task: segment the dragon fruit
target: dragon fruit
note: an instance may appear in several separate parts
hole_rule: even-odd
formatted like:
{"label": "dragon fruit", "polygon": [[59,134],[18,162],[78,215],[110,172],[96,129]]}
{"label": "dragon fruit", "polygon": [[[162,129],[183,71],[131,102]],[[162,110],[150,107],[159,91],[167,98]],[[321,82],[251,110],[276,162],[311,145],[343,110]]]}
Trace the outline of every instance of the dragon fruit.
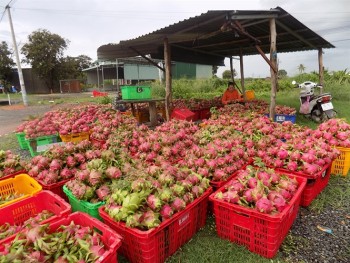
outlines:
{"label": "dragon fruit", "polygon": [[262,199],[257,200],[256,205],[256,209],[260,212],[264,213],[269,214],[272,212],[273,208],[272,202],[268,199],[265,197],[260,198]]}
{"label": "dragon fruit", "polygon": [[162,204],[161,199],[157,196],[153,194],[152,194],[148,196],[146,201],[148,206],[154,211],[159,211],[162,206]]}
{"label": "dragon fruit", "polygon": [[173,210],[170,205],[166,204],[161,208],[160,212],[161,218],[162,216],[162,221],[163,221],[172,217],[173,213],[174,213]]}
{"label": "dragon fruit", "polygon": [[178,197],[177,196],[171,204],[171,208],[176,212],[180,211],[185,209],[186,205],[186,204],[184,200]]}

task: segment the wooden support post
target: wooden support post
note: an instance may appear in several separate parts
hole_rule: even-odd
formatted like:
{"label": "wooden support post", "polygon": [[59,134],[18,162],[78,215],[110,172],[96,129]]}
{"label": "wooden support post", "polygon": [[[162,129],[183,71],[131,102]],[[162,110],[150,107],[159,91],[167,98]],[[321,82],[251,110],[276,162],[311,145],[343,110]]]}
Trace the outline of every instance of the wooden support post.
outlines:
{"label": "wooden support post", "polygon": [[231,56],[230,59],[230,68],[231,78],[232,82],[234,82],[234,78],[233,65],[233,60]]}
{"label": "wooden support post", "polygon": [[170,119],[170,108],[172,100],[172,89],[171,84],[172,80],[171,73],[171,52],[167,37],[166,39],[165,37],[164,40],[164,50],[165,70],[166,90],[165,102],[166,118],[168,122]]}
{"label": "wooden support post", "polygon": [[149,104],[150,123],[151,126],[153,127],[157,126],[158,121],[157,120],[156,102],[154,101],[150,101]]}
{"label": "wooden support post", "polygon": [[271,18],[270,21],[270,61],[272,65],[272,67],[270,67],[271,81],[271,91],[270,112],[270,119],[271,117],[273,121],[275,117],[276,94],[277,92],[278,78],[277,60],[276,39],[277,38],[276,27],[275,18]]}
{"label": "wooden support post", "polygon": [[240,50],[240,67],[241,81],[242,93],[244,101],[246,101],[245,85],[244,84],[244,74],[243,59],[243,53],[241,48]]}
{"label": "wooden support post", "polygon": [[320,88],[320,92],[322,95],[323,91],[324,79],[324,74],[323,57],[323,53],[322,48],[319,48],[318,51],[318,55],[319,71],[319,82],[322,86],[322,88]]}

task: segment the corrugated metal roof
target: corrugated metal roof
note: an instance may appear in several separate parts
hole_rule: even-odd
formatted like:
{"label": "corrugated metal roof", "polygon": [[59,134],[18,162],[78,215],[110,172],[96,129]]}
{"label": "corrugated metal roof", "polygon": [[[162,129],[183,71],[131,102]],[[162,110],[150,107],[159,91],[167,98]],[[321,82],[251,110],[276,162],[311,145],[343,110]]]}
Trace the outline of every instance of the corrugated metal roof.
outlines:
{"label": "corrugated metal roof", "polygon": [[[168,37],[168,41],[171,46],[171,57],[173,61],[214,65],[224,65],[224,57],[239,56],[241,52],[244,55],[252,55],[259,54],[255,46],[257,43],[265,53],[269,53],[270,47],[270,18],[276,18],[277,44],[277,53],[303,51],[321,48],[334,48],[334,46],[296,19],[282,8],[278,7],[270,10],[233,10],[211,11],[179,22],[133,39],[122,41],[118,44],[112,44],[104,45],[98,48],[97,53],[99,59],[112,59],[136,56],[141,54],[145,55],[150,54],[152,58],[163,59],[164,53],[164,39]],[[228,25],[225,30],[224,24]],[[240,31],[239,25],[243,26]]]}

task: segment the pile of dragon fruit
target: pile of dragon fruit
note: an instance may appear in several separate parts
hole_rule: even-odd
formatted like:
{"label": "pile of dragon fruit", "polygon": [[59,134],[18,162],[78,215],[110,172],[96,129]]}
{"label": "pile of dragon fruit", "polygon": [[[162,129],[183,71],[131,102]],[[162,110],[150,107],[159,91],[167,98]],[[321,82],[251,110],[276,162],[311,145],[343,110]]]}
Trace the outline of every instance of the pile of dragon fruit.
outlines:
{"label": "pile of dragon fruit", "polygon": [[0,247],[0,262],[57,262],[95,262],[108,250],[103,243],[100,235],[91,228],[87,226],[78,225],[72,221],[68,226],[63,225],[55,231],[50,231],[50,224],[41,225],[37,220],[31,220],[17,234],[14,240],[10,244],[5,247]]}
{"label": "pile of dragon fruit", "polygon": [[17,172],[24,171],[24,168],[26,164],[20,157],[19,155],[13,153],[9,150],[6,151],[0,150],[0,178],[17,173]]}
{"label": "pile of dragon fruit", "polygon": [[[87,140],[77,144],[69,143],[52,147],[43,154],[35,157],[25,166],[29,174],[43,184],[52,184],[66,180],[65,186],[77,199],[104,205],[104,211],[115,221],[125,222],[128,226],[145,230],[156,227],[202,195],[210,186],[211,182],[224,182],[235,174],[236,181],[229,182],[225,193],[218,194],[217,197],[266,213],[279,213],[286,206],[298,187],[296,181],[267,169],[259,174],[251,168],[241,171],[254,160],[255,165],[285,169],[311,175],[316,174],[333,161],[340,153],[335,146],[349,147],[350,125],[343,120],[335,119],[323,123],[315,131],[289,122],[277,123],[262,115],[265,104],[259,101],[253,101],[245,104],[233,104],[213,112],[212,118],[204,121],[202,128],[192,122],[172,120],[152,129],[144,125],[138,125],[132,116],[121,114],[107,106],[83,106],[76,109],[62,110],[48,113],[43,117],[51,120],[55,125],[56,132],[69,133],[89,129],[93,138],[107,141],[103,147],[97,147]],[[62,119],[71,119],[63,125]],[[284,114],[290,109],[282,108]]]}
{"label": "pile of dragon fruit", "polygon": [[298,189],[298,183],[296,179],[282,173],[278,173],[272,169],[248,166],[245,170],[240,170],[235,178],[229,181],[224,187],[224,191],[218,191],[214,197],[219,200],[249,208],[254,209],[262,213],[274,215],[282,212],[286,208]]}

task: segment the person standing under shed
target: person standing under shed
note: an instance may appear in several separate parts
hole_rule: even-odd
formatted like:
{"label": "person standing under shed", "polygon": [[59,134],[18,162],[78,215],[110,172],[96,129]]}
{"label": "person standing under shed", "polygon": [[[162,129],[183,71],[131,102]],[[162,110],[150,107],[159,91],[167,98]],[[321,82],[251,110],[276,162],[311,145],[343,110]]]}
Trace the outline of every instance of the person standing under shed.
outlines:
{"label": "person standing under shed", "polygon": [[226,105],[236,101],[241,100],[241,95],[235,87],[233,82],[229,82],[228,85],[228,87],[224,93],[222,97],[222,104]]}

